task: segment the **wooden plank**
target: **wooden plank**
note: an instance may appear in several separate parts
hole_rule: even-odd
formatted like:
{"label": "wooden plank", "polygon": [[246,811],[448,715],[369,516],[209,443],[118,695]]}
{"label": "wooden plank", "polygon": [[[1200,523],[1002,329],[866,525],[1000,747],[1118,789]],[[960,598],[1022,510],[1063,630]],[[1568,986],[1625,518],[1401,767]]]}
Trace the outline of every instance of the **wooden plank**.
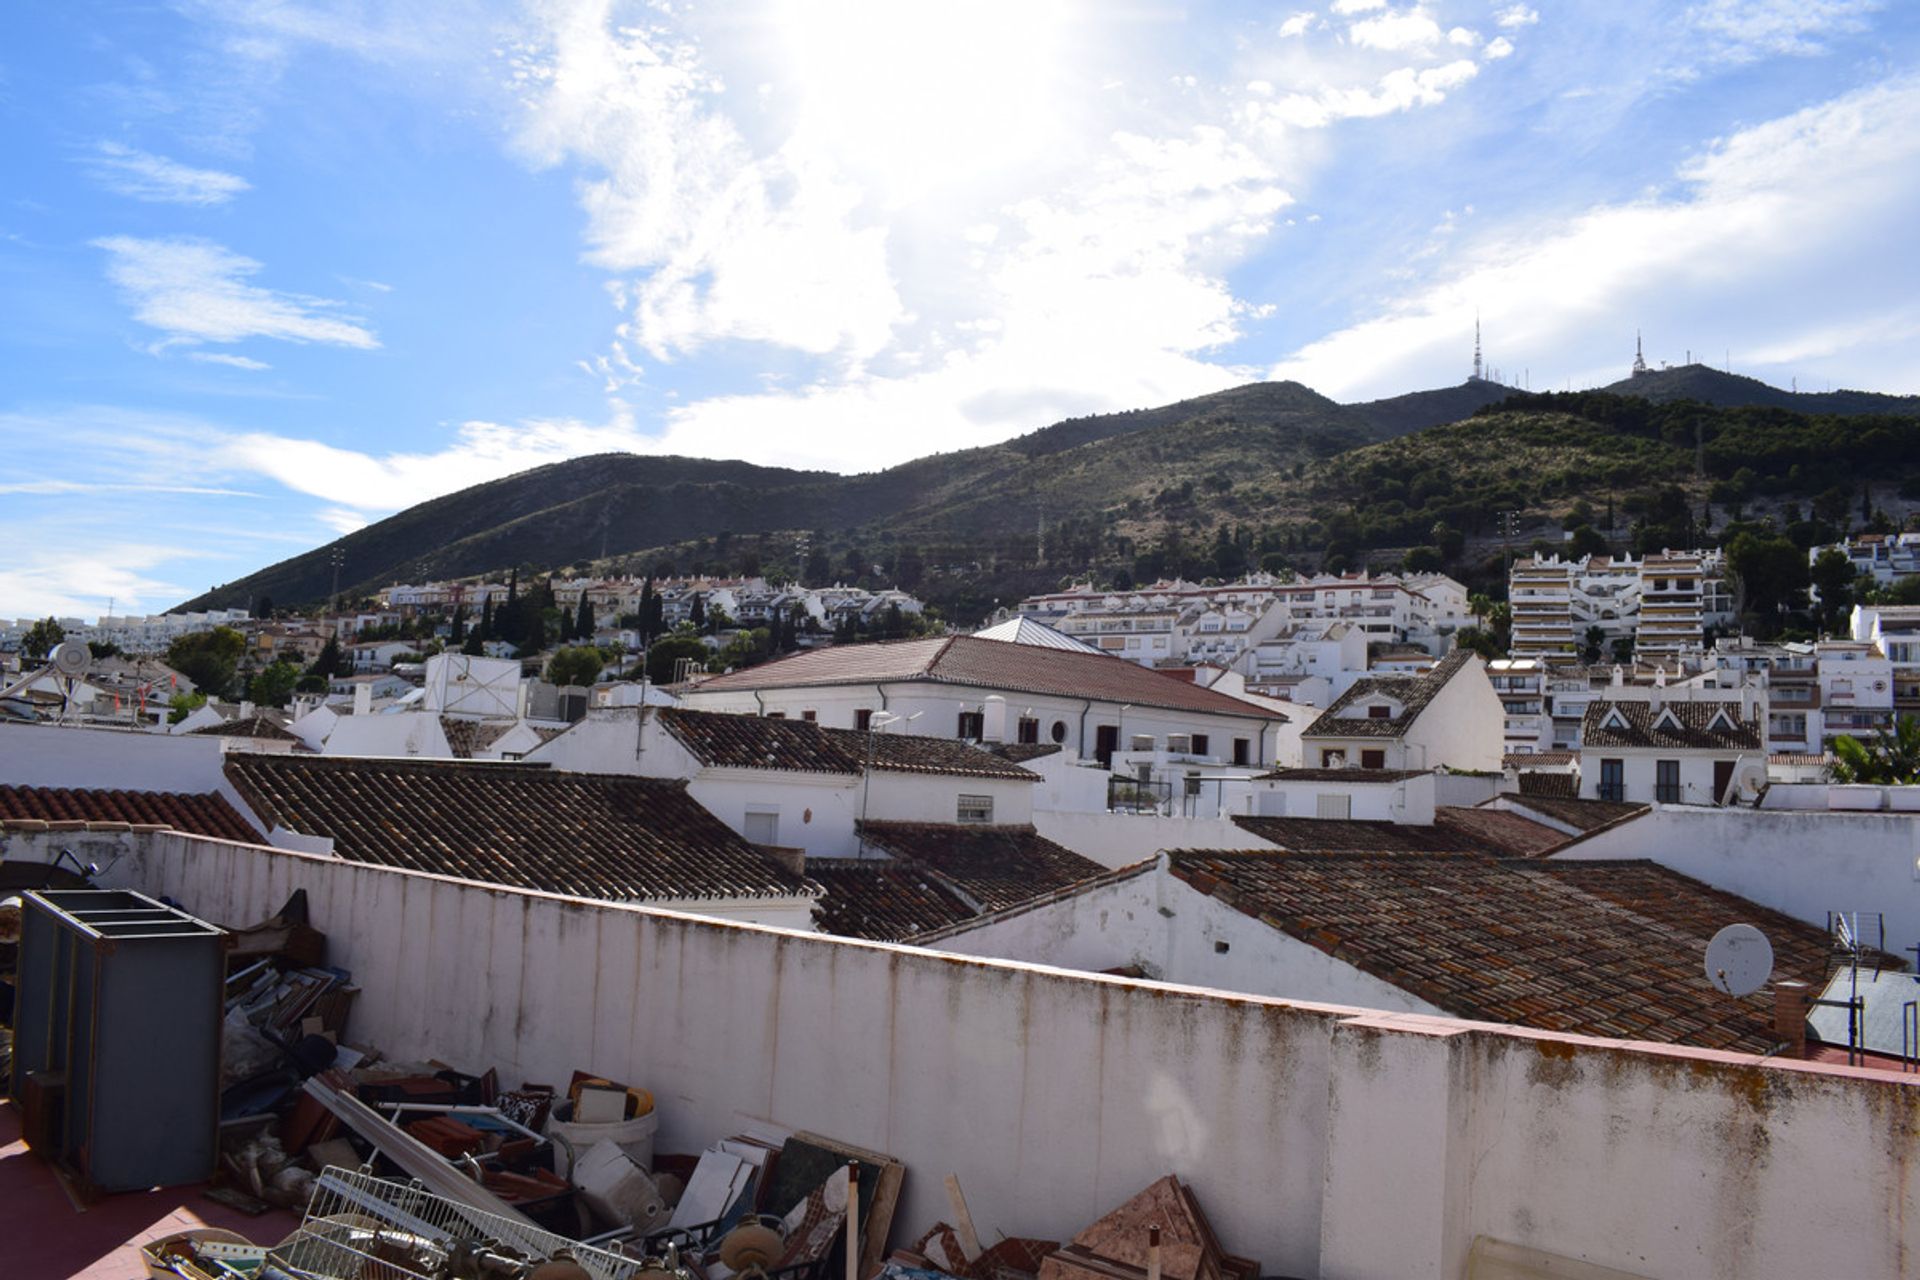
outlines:
{"label": "wooden plank", "polygon": [[949,1174],[945,1180],[946,1191],[954,1217],[954,1225],[966,1262],[972,1263],[978,1260],[982,1253],[981,1244],[957,1175]]}

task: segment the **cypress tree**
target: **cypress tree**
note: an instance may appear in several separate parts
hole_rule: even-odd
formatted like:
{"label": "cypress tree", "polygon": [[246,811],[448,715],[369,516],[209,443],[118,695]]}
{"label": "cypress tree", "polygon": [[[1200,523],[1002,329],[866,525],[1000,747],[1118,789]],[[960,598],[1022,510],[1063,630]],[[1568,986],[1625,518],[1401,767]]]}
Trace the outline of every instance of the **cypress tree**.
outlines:
{"label": "cypress tree", "polygon": [[584,641],[592,639],[596,626],[593,605],[583,590],[579,602],[577,614],[574,625],[575,636]]}

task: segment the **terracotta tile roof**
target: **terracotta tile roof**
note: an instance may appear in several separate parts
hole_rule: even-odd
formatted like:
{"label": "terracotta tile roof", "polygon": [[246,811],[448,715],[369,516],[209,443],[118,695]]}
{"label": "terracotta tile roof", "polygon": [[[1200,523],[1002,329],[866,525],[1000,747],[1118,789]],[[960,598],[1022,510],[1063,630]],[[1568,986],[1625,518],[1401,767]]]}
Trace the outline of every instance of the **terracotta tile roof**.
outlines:
{"label": "terracotta tile roof", "polygon": [[348,860],[551,892],[620,901],[720,897],[800,897],[818,888],[789,872],[759,847],[744,840],[691,798],[680,781],[556,772],[537,765],[234,754],[225,761],[225,774],[264,822],[307,835],[333,838],[335,853]]}
{"label": "terracotta tile roof", "polygon": [[1435,812],[1435,825],[1472,840],[1490,851],[1508,856],[1527,857],[1540,856],[1567,842],[1569,837],[1561,831],[1508,810],[1446,806],[1437,806]]}
{"label": "terracotta tile roof", "polygon": [[1593,831],[1621,820],[1647,812],[1648,806],[1639,803],[1536,794],[1523,794],[1507,801],[1514,807],[1531,811],[1572,827],[1584,833]]}
{"label": "terracotta tile roof", "polygon": [[79,821],[161,825],[192,834],[257,844],[262,836],[218,793],[169,793],[123,790],[47,788],[0,786],[0,820]]}
{"label": "terracotta tile roof", "polygon": [[1543,752],[1525,752],[1507,753],[1503,758],[1503,767],[1518,770],[1571,765],[1577,758],[1577,753],[1570,751],[1547,751]]}
{"label": "terracotta tile roof", "polygon": [[478,720],[440,715],[440,724],[455,758],[472,759],[515,727],[516,722],[505,720]]}
{"label": "terracotta tile roof", "polygon": [[1760,1053],[1774,1047],[1770,997],[1764,993],[1738,999],[1719,994],[1703,972],[1706,943],[1725,924],[1744,921],[1762,928],[1774,947],[1776,976],[1823,983],[1829,951],[1824,931],[1648,862],[1300,856],[1185,851],[1169,854],[1172,873],[1195,888],[1455,1016],[1566,1032]]}
{"label": "terracotta tile roof", "polygon": [[707,766],[839,774],[858,777],[870,755],[875,771],[965,776],[1038,783],[1039,776],[991,753],[954,739],[825,728],[812,722],[674,708],[659,711],[660,723],[697,758]]}
{"label": "terracotta tile roof", "polygon": [[1106,868],[1043,837],[1032,826],[915,823],[867,821],[857,827],[863,842],[913,866],[968,902],[978,912],[994,911],[1024,903],[1035,896],[1104,874]]}
{"label": "terracotta tile roof", "polygon": [[[1586,748],[1627,748],[1756,751],[1762,747],[1754,722],[1742,718],[1739,705],[1716,702],[1666,702],[1658,712],[1647,702],[1596,700],[1588,705],[1582,725],[1582,742]],[[1731,727],[1709,728],[1722,713],[1731,721]],[[1617,712],[1618,724],[1609,722]]]}
{"label": "terracotta tile roof", "polygon": [[1017,764],[1057,754],[1063,750],[1061,744],[1012,743],[988,744],[985,749],[1003,759]]}
{"label": "terracotta tile roof", "polygon": [[807,873],[826,891],[813,907],[816,926],[824,933],[892,943],[974,918],[979,914],[962,899],[912,863],[893,859],[807,859]]}
{"label": "terracotta tile roof", "polygon": [[1388,854],[1485,853],[1490,851],[1483,842],[1464,833],[1440,827],[1369,820],[1252,816],[1234,816],[1233,820],[1240,828],[1289,852],[1312,854],[1349,853]]}
{"label": "terracotta tile roof", "polygon": [[[1455,649],[1426,674],[1415,676],[1374,676],[1360,679],[1332,703],[1304,732],[1307,737],[1360,738],[1398,738],[1415,722],[1444,686],[1471,661],[1474,655],[1469,650]],[[1400,714],[1394,718],[1342,717],[1345,710],[1375,695],[1385,695],[1402,705]]]}
{"label": "terracotta tile roof", "polygon": [[300,742],[299,738],[275,721],[261,713],[245,717],[237,717],[218,724],[208,725],[191,731],[191,735],[235,737],[279,741]]}
{"label": "terracotta tile roof", "polygon": [[1276,769],[1257,776],[1259,780],[1319,782],[1373,783],[1392,784],[1411,778],[1425,776],[1427,771],[1419,770],[1396,770],[1353,768],[1311,768],[1297,767]]}
{"label": "terracotta tile roof", "polygon": [[985,640],[970,635],[836,646],[803,652],[774,662],[710,679],[699,686],[699,692],[714,692],[921,681],[1113,702],[1255,719],[1288,720],[1285,715],[1112,656]]}
{"label": "terracotta tile roof", "polygon": [[1579,778],[1574,774],[1536,770],[1520,770],[1517,775],[1519,794],[1528,797],[1561,797],[1569,799],[1578,798]]}
{"label": "terracotta tile roof", "polygon": [[1788,766],[1823,766],[1831,763],[1831,757],[1824,754],[1796,753],[1773,753],[1768,756],[1768,764]]}

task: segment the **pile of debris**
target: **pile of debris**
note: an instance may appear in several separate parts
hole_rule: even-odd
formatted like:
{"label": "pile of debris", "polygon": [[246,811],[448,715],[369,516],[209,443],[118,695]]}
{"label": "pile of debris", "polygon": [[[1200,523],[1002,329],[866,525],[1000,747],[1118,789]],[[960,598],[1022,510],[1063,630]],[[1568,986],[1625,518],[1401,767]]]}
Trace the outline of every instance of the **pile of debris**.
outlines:
{"label": "pile of debris", "polygon": [[1259,1269],[1256,1261],[1225,1253],[1191,1189],[1171,1174],[1158,1180],[1062,1245],[1054,1241],[1009,1237],[983,1248],[957,1179],[949,1176],[946,1187],[955,1222],[937,1224],[909,1249],[895,1250],[880,1272],[880,1280],[1136,1280],[1258,1280]]}

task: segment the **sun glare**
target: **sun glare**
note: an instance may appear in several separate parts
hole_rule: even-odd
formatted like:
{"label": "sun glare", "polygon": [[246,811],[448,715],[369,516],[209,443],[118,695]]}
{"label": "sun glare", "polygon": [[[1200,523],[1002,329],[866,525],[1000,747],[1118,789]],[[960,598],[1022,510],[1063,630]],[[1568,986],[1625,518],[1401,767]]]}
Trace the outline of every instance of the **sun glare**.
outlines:
{"label": "sun glare", "polygon": [[792,0],[778,8],[782,60],[798,105],[795,135],[832,150],[846,169],[877,180],[890,203],[905,203],[945,184],[976,180],[996,167],[1044,149],[1058,129],[1058,91],[1068,76],[1069,42],[1062,38],[1074,15],[1070,6],[986,0],[963,6],[859,0]]}

